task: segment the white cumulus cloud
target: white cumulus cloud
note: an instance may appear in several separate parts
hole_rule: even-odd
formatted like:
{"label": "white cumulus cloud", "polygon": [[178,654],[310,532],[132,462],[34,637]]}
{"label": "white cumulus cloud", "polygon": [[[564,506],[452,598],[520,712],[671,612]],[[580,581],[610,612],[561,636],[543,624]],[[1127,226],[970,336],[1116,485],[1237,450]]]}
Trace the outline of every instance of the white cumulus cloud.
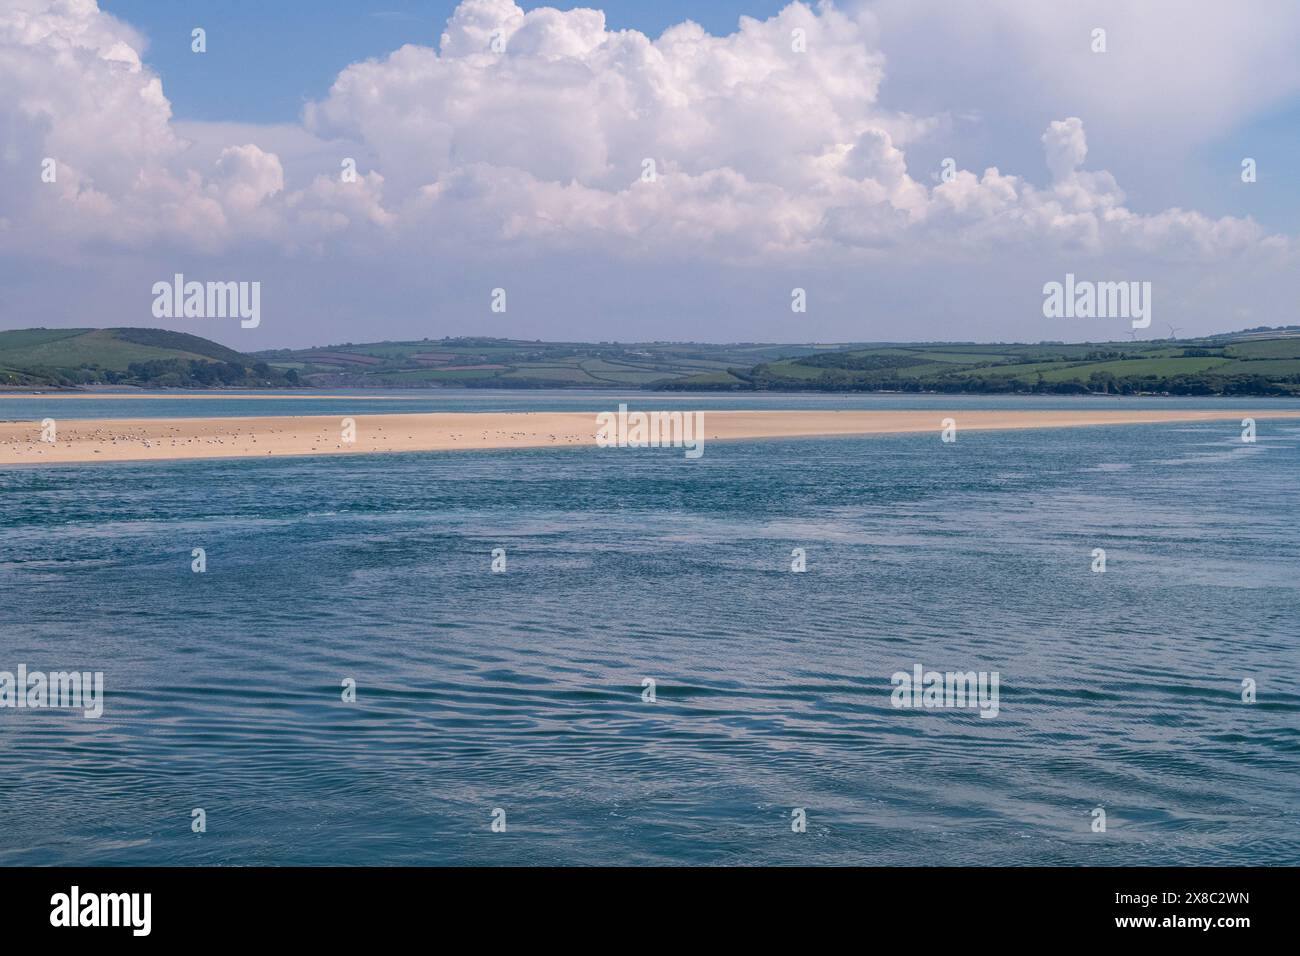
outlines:
{"label": "white cumulus cloud", "polygon": [[[261,259],[315,257],[324,271],[338,255],[375,254],[421,278],[428,269],[411,249],[449,261],[492,262],[506,255],[542,262],[548,255],[579,255],[613,264],[687,261],[751,268],[889,261],[991,260],[1031,252],[1133,257],[1136,262],[1212,260],[1255,249],[1272,256],[1290,252],[1291,238],[1270,234],[1248,217],[1216,217],[1181,208],[1146,213],[1131,209],[1114,175],[1087,167],[1087,136],[1081,116],[1060,113],[1038,128],[1050,181],[1037,186],[1024,171],[957,168],[951,178],[909,164],[909,152],[953,118],[940,108],[908,114],[881,103],[893,59],[878,45],[892,34],[908,37],[911,23],[890,0],[850,9],[793,3],[768,20],[742,18],[735,33],[717,37],[686,21],[653,38],[631,30],[610,30],[600,10],[522,9],[510,0],[463,0],[434,47],[414,45],[342,69],[325,98],[308,105],[297,130],[174,124],[160,78],[141,65],[142,38],[88,0],[8,0],[0,15],[0,126],[7,185],[0,199],[0,247],[66,258],[87,243],[237,256],[255,245]],[[1000,1],[989,17],[1021,31],[1044,31],[1043,14]],[[43,157],[58,161],[57,184],[39,181]],[[339,177],[343,157],[359,157],[355,182]]]}

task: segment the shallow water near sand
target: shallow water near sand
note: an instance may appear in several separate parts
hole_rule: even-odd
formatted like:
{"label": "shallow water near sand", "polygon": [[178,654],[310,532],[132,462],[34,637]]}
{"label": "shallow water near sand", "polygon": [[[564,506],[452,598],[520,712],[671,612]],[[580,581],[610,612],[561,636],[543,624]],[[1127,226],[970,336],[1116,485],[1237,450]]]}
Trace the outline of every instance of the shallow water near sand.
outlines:
{"label": "shallow water near sand", "polygon": [[1242,409],[1300,409],[1300,399],[1248,397],[1028,396],[907,394],[903,393],[695,393],[611,390],[507,390],[445,389],[330,389],[319,395],[310,390],[253,391],[135,390],[126,396],[119,392],[0,394],[0,421],[38,421],[42,419],[238,417],[451,412],[593,411],[615,409],[623,402],[633,409],[864,410],[933,410],[939,413],[973,408],[999,411],[1044,410]]}
{"label": "shallow water near sand", "polygon": [[[1300,424],[1261,422],[1258,443],[1244,445],[1234,422],[962,434],[951,446],[930,435],[714,443],[697,462],[673,450],[575,448],[0,470],[1,670],[103,670],[105,715],[90,721],[63,711],[0,709],[0,862],[9,864],[758,863],[791,864],[1256,864],[1300,862],[1300,663],[1295,622],[1300,601],[1300,531],[1295,520]],[[920,663],[927,669],[1000,672],[1000,712],[894,709],[889,675]],[[1006,407],[984,399],[944,399],[946,407]],[[806,548],[808,572],[790,573],[791,549]],[[806,808],[807,833],[791,832],[791,809]],[[191,549],[206,549],[207,573],[191,572]],[[1107,573],[1090,572],[1095,547],[1107,549]],[[506,549],[506,573],[491,573],[492,548]],[[192,809],[206,810],[207,833],[191,833]],[[1257,682],[1257,703],[1241,702],[1242,679]],[[507,832],[491,832],[493,808],[506,810]],[[1091,832],[1095,807],[1106,808],[1107,832]],[[357,702],[340,700],[343,679],[356,679]],[[656,680],[656,701],[642,701],[642,679]],[[164,414],[137,400],[126,415]]]}

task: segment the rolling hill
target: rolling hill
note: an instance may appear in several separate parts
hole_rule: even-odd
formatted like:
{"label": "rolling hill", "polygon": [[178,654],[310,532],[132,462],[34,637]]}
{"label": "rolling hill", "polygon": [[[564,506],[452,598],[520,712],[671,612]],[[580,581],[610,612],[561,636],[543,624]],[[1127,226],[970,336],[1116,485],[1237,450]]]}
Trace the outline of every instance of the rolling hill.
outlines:
{"label": "rolling hill", "polygon": [[296,385],[296,376],[271,368],[259,360],[200,337],[186,333],[145,328],[75,329],[33,329],[0,331],[0,387],[70,387],[82,385],[137,385],[159,387],[211,387],[218,386],[269,387]]}
{"label": "rolling hill", "polygon": [[675,390],[992,393],[1254,395],[1300,395],[1300,328],[1287,326],[1200,338],[1074,344],[898,343],[819,345],[543,342],[488,338],[450,338],[354,344],[244,354],[191,334],[155,329],[34,329],[0,332],[0,387],[71,387],[91,385],[132,385],[154,387],[378,387],[637,388]]}
{"label": "rolling hill", "polygon": [[855,348],[703,374],[658,385],[673,390],[868,391],[1083,394],[1300,395],[1300,328],[1253,331],[1200,339],[1076,344],[889,344]]}
{"label": "rolling hill", "polygon": [[643,387],[692,377],[704,373],[725,373],[729,368],[816,354],[818,347],[805,345],[658,343],[637,344],[544,342],[488,338],[446,338],[415,341],[333,345],[324,348],[262,352],[257,357],[277,368],[296,371],[306,383],[323,386],[408,387],[460,386],[502,388],[582,387],[595,388]]}

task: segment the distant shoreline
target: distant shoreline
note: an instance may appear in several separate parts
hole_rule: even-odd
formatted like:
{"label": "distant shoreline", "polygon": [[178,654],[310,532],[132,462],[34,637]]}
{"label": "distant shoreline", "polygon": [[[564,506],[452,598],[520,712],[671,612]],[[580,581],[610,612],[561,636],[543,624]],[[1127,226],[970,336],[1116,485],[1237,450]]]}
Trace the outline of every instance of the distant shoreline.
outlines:
{"label": "distant shoreline", "polygon": [[[64,420],[55,422],[56,442],[41,441],[41,422],[0,422],[0,466],[16,465],[365,454],[519,448],[595,447],[598,411],[584,412],[478,412],[218,418]],[[933,432],[937,444],[944,419],[954,418],[957,432],[1221,421],[1225,423],[1225,436],[1237,436],[1242,418],[1300,420],[1300,410],[986,410],[710,410],[703,412],[705,445],[709,442],[781,438],[855,436]],[[354,422],[355,441],[343,440],[348,421]],[[602,453],[635,453],[640,449],[602,449]]]}
{"label": "distant shoreline", "polygon": [[158,388],[186,390],[268,389],[289,391],[364,388],[404,389],[599,390],[624,388],[650,392],[920,394],[977,395],[1300,396],[1300,326],[1251,329],[1186,339],[1135,338],[1127,341],[1006,343],[942,342],[838,343],[560,342],[465,336],[241,352],[191,333],[159,328],[35,329],[0,331],[0,386],[23,390]]}
{"label": "distant shoreline", "polygon": [[1162,399],[1195,399],[1254,401],[1296,400],[1297,395],[1209,394],[1173,394],[1166,392],[1135,393],[1067,392],[953,392],[875,389],[842,391],[813,389],[780,389],[746,390],[741,389],[654,390],[612,385],[602,387],[574,386],[545,389],[503,387],[490,389],[459,386],[403,387],[353,386],[359,391],[384,394],[341,394],[330,391],[314,392],[310,386],[271,392],[259,389],[188,389],[164,392],[129,389],[116,390],[46,389],[11,391],[0,388],[0,398],[61,399],[193,400],[198,399],[263,400],[354,400],[419,401],[428,400],[428,395],[402,394],[413,391],[446,393],[453,395],[481,394],[490,391],[522,396],[548,392],[561,392],[569,395],[598,394],[603,392],[634,395],[648,403],[663,401],[687,401],[698,397],[711,399],[780,397],[787,398],[855,398],[873,396],[894,396],[948,398],[1016,399],[1036,398],[1122,401]]}
{"label": "distant shoreline", "polygon": [[384,400],[421,400],[426,396],[412,395],[372,396],[342,395],[334,393],[312,393],[308,390],[296,390],[291,393],[267,394],[261,391],[255,393],[224,389],[207,390],[188,390],[168,393],[119,391],[31,391],[19,393],[0,391],[0,398],[106,399],[127,399],[136,400],[159,399],[167,400],[178,399],[306,400],[317,399],[336,399],[340,400],[374,398]]}

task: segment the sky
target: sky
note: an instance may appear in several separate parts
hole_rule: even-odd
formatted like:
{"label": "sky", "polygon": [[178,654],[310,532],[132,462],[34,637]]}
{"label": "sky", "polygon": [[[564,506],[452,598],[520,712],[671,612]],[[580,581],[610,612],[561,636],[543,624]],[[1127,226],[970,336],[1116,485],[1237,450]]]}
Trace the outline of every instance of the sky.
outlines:
{"label": "sky", "polygon": [[[847,0],[809,5],[762,2],[605,2],[601,8],[519,6],[510,0],[313,2],[309,1],[6,0],[0,11],[0,328],[143,325],[194,332],[243,350],[454,335],[600,341],[1104,341],[1299,323],[1300,279],[1300,7],[1288,0],[1260,0],[1244,8],[1200,0],[1047,4],[1030,0]],[[1045,317],[1044,286],[1070,274],[1087,281],[1151,283],[1152,326],[1134,331],[1127,317]],[[158,317],[154,285],[179,273],[188,281],[259,283],[257,326],[222,316]],[[807,310],[791,309],[798,288]]]}

